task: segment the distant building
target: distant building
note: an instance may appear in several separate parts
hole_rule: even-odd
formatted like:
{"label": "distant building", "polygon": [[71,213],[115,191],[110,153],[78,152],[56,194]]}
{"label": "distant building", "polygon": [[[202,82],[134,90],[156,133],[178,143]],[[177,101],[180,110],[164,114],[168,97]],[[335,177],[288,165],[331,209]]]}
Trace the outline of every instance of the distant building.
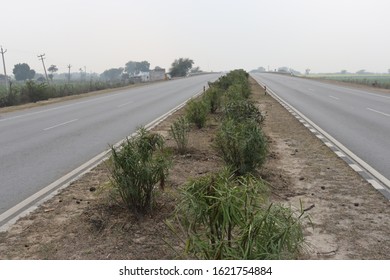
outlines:
{"label": "distant building", "polygon": [[161,68],[156,68],[158,69],[150,70],[149,75],[150,82],[151,81],[156,81],[165,80],[166,78],[166,74],[165,69]]}
{"label": "distant building", "polygon": [[148,72],[138,72],[140,73],[136,76],[141,78],[141,82],[146,82],[150,81],[150,73]]}

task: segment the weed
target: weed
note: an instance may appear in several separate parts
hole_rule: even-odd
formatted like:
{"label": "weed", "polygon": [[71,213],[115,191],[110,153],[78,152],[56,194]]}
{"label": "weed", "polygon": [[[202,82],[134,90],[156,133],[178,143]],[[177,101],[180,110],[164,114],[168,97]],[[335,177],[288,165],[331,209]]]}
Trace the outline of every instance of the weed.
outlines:
{"label": "weed", "polygon": [[209,109],[208,104],[202,99],[200,100],[192,100],[188,102],[186,109],[186,116],[189,122],[194,123],[198,128],[202,128],[205,126]]}
{"label": "weed", "polygon": [[184,253],[202,259],[284,259],[293,258],[300,248],[303,241],[302,227],[300,222],[303,212],[297,217],[290,209],[274,204],[268,205],[268,193],[265,184],[250,175],[236,177],[226,169],[219,173],[191,180],[183,189],[182,198],[177,210],[176,217],[179,227],[175,228],[169,220],[167,224],[173,232],[178,233],[177,228],[181,230],[185,237],[184,244]]}
{"label": "weed", "polygon": [[237,175],[242,175],[247,173],[254,172],[257,167],[264,163],[267,152],[267,146],[266,139],[257,123],[253,121],[247,121],[239,122],[233,119],[225,119],[217,133],[214,143],[214,147],[220,157],[224,160],[225,164],[234,170]]}
{"label": "weed", "polygon": [[169,133],[174,139],[176,143],[180,154],[184,154],[187,150],[188,138],[188,134],[190,130],[190,128],[188,120],[184,117],[180,117],[171,125]]}
{"label": "weed", "polygon": [[163,152],[164,140],[160,135],[151,133],[141,128],[136,136],[126,141],[119,151],[112,147],[112,157],[113,165],[111,169],[111,175],[114,187],[118,192],[122,200],[127,207],[137,213],[143,214],[152,210],[155,203],[154,196],[155,185],[159,182],[162,189],[166,179],[170,162],[167,155]]}

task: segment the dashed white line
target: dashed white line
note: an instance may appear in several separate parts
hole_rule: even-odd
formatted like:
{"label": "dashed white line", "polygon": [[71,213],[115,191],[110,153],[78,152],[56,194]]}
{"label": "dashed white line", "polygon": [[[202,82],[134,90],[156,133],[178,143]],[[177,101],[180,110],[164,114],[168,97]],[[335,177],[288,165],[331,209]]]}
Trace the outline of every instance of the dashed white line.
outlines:
{"label": "dashed white line", "polygon": [[354,171],[358,172],[362,172],[363,171],[358,165],[354,164],[349,164],[349,165]]}
{"label": "dashed white line", "polygon": [[42,130],[46,131],[54,128],[55,128],[68,124],[73,122],[78,121],[78,119],[75,119],[62,123],[49,127],[48,127]]}
{"label": "dashed white line", "polygon": [[336,100],[340,100],[340,98],[330,95],[329,96],[329,97]]}
{"label": "dashed white line", "polygon": [[366,109],[376,113],[389,117],[390,117],[390,114],[389,114],[379,111],[369,108]]}
{"label": "dashed white line", "polygon": [[340,157],[345,157],[345,154],[339,151],[335,151],[336,155]]}
{"label": "dashed white line", "polygon": [[329,142],[325,142],[325,145],[329,147],[334,147],[334,145],[333,144]]}
{"label": "dashed white line", "polygon": [[129,102],[128,102],[118,105],[117,108],[120,108],[130,104],[133,104],[134,102],[135,101],[131,101]]}
{"label": "dashed white line", "polygon": [[376,180],[370,179],[368,180],[367,180],[375,189],[379,190],[383,190],[385,188],[379,184]]}

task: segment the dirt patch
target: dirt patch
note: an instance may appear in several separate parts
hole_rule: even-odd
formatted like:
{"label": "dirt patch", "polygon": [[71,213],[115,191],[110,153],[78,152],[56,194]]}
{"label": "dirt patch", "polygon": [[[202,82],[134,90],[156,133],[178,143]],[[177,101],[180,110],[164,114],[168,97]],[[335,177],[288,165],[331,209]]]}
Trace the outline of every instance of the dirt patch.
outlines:
{"label": "dirt patch", "polygon": [[[130,214],[112,198],[109,186],[109,174],[105,165],[100,165],[67,188],[26,217],[22,218],[5,233],[0,233],[0,259],[174,259],[179,257],[169,246],[177,246],[180,242],[170,233],[163,221],[171,216],[178,199],[178,190],[189,178],[203,175],[218,170],[223,165],[210,146],[218,123],[217,119],[211,116],[207,127],[201,130],[192,130],[190,140],[190,151],[184,155],[175,155],[168,183],[164,192],[159,192],[157,210],[151,215],[141,219]],[[313,135],[270,96],[265,94],[261,87],[251,80],[254,93],[253,98],[266,115],[264,130],[269,140],[270,152],[266,164],[259,172],[272,186],[273,199],[298,208],[301,202],[305,208],[315,206],[309,211],[313,225],[306,227],[307,250],[301,254],[301,259],[390,259],[390,203]],[[173,120],[184,113],[181,109],[153,130],[165,135],[169,147],[175,147],[167,132]]]}

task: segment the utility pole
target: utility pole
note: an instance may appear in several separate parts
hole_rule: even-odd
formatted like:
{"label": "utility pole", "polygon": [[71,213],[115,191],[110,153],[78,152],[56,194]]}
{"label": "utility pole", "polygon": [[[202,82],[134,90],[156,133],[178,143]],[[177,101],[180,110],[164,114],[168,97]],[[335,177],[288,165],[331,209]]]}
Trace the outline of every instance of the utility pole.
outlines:
{"label": "utility pole", "polygon": [[70,70],[72,66],[70,64],[67,66],[68,70],[68,83],[70,83]]}
{"label": "utility pole", "polygon": [[38,57],[42,62],[44,70],[47,83],[49,84],[49,81],[46,69],[44,62],[45,57],[44,59],[45,54],[41,54],[43,55],[38,55]]}
{"label": "utility pole", "polygon": [[7,50],[3,50],[3,48],[1,45],[1,51],[3,64],[5,79],[6,89],[8,93],[8,79],[6,71],[5,59],[4,58],[4,52],[5,54]]}

